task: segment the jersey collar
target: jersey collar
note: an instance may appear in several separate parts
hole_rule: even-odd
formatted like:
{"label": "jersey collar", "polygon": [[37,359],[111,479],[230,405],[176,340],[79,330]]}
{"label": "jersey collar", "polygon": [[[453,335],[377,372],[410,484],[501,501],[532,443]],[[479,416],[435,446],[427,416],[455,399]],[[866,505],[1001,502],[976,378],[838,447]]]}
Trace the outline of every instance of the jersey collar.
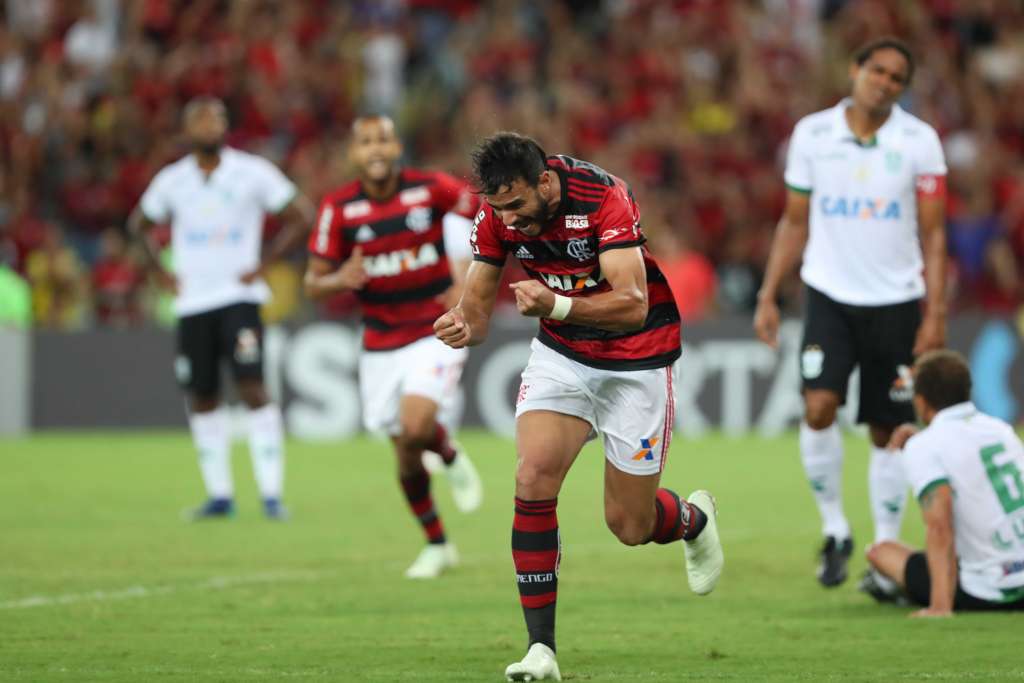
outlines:
{"label": "jersey collar", "polygon": [[845,97],[833,108],[834,134],[836,142],[848,142],[864,148],[876,147],[879,143],[880,139],[886,136],[893,128],[904,113],[901,107],[897,104],[893,104],[890,114],[884,123],[876,132],[872,139],[866,143],[860,141],[850,128],[845,115],[846,109],[853,104],[852,97]]}
{"label": "jersey collar", "polygon": [[933,418],[931,424],[947,421],[963,420],[975,416],[978,411],[972,402],[969,401],[947,407],[937,412]]}

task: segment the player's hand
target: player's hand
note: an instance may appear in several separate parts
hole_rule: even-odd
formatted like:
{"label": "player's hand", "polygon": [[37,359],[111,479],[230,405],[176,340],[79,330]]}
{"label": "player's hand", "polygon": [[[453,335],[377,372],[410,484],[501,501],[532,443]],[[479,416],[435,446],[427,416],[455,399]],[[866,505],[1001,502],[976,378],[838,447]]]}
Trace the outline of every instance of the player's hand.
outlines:
{"label": "player's hand", "polygon": [[517,307],[521,314],[531,317],[547,317],[552,311],[555,301],[554,294],[542,284],[534,280],[525,280],[509,284],[515,294]]}
{"label": "player's hand", "polygon": [[264,275],[264,266],[262,265],[253,270],[245,273],[240,277],[240,281],[245,284],[251,284]]}
{"label": "player's hand", "polygon": [[928,607],[913,612],[908,616],[911,618],[948,618],[953,616],[953,610],[946,608],[938,608]]}
{"label": "player's hand", "polygon": [[370,278],[364,267],[362,250],[361,246],[356,246],[347,260],[331,275],[332,285],[345,290],[361,290]]}
{"label": "player's hand", "polygon": [[917,331],[913,351],[913,355],[918,356],[928,351],[943,348],[945,344],[946,332],[945,317],[941,315],[926,315]]}
{"label": "player's hand", "polygon": [[472,337],[470,327],[464,316],[461,308],[455,307],[444,314],[435,321],[433,328],[436,337],[451,348],[463,348],[469,345]]}
{"label": "player's hand", "polygon": [[174,274],[162,268],[155,271],[155,275],[158,286],[176,295],[178,294],[180,290],[178,280]]}
{"label": "player's hand", "polygon": [[778,334],[780,322],[780,314],[778,306],[771,297],[764,297],[759,300],[755,313],[753,325],[757,337],[764,343],[774,349],[778,349]]}
{"label": "player's hand", "polygon": [[906,423],[894,429],[888,442],[885,447],[890,450],[902,450],[908,440],[918,432],[918,428],[914,424]]}

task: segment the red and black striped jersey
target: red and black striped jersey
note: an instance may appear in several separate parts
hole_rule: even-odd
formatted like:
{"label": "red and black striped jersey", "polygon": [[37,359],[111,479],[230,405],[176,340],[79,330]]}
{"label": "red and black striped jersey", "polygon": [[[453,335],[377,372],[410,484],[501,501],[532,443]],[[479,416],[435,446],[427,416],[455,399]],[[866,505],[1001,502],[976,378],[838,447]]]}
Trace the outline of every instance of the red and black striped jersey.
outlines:
{"label": "red and black striped jersey", "polygon": [[401,347],[433,333],[433,322],[446,310],[436,298],[451,286],[452,280],[444,243],[443,216],[451,211],[472,219],[477,200],[467,184],[444,173],[402,169],[396,194],[385,200],[373,200],[366,195],[360,181],[354,181],[327,195],[322,202],[308,245],[311,254],[340,264],[350,256],[355,245],[361,247],[368,278],[366,285],[355,293],[362,306],[364,328],[363,343],[366,350],[387,350]]}
{"label": "red and black striped jersey", "polygon": [[639,331],[618,332],[544,318],[540,320],[539,341],[568,357],[589,366],[614,370],[637,370],[664,367],[673,363],[680,355],[680,317],[667,281],[645,245],[646,239],[640,227],[640,210],[627,183],[592,164],[562,155],[548,157],[547,166],[558,174],[561,186],[561,198],[557,214],[535,238],[505,225],[486,202],[477,214],[471,239],[475,259],[501,267],[509,253],[517,257],[526,273],[556,293],[571,297],[586,297],[608,291],[612,288],[600,272],[599,254],[611,249],[640,247],[646,270],[649,310],[644,326]]}

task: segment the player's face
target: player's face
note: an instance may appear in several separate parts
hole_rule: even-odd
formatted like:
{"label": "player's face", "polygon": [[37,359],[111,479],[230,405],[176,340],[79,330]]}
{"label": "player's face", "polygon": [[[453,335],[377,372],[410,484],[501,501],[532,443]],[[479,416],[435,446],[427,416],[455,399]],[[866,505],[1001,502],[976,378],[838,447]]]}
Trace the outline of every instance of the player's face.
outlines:
{"label": "player's face", "polygon": [[903,54],[896,49],[884,48],[874,51],[864,64],[851,66],[851,75],[853,82],[853,98],[856,103],[870,111],[884,112],[890,108],[903,93],[907,85],[909,73],[909,64]]}
{"label": "player's face", "polygon": [[224,109],[221,105],[209,104],[198,108],[192,112],[186,122],[186,130],[194,148],[201,152],[211,154],[217,152],[223,144],[224,139],[227,129],[227,117]]}
{"label": "player's face", "polygon": [[388,180],[396,170],[396,164],[402,153],[402,148],[392,121],[387,118],[369,118],[357,122],[354,127],[350,151],[351,159],[358,172],[363,178],[372,182],[382,182]]}
{"label": "player's face", "polygon": [[546,172],[537,186],[531,186],[524,180],[518,179],[510,185],[502,186],[496,194],[485,195],[485,199],[506,226],[515,229],[528,236],[534,237],[540,234],[544,226],[551,218],[547,190],[551,186]]}

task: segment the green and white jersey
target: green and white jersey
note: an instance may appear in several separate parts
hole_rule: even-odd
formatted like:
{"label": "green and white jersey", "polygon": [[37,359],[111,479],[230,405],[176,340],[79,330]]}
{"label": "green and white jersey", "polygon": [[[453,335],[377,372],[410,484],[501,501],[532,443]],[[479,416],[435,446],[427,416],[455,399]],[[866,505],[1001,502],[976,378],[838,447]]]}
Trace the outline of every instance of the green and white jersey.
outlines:
{"label": "green and white jersey", "polygon": [[1024,597],[1024,446],[1012,428],[1003,421],[979,412],[972,403],[966,402],[945,409],[937,413],[931,424],[908,441],[903,452],[904,469],[915,496],[919,499],[932,488],[947,483],[953,492],[953,523],[962,590],[976,598],[993,601],[1007,601]]}
{"label": "green and white jersey", "polygon": [[932,127],[896,105],[869,143],[860,142],[847,124],[845,113],[851,102],[847,97],[833,108],[807,115],[796,124],[789,143],[784,182],[791,190],[810,194],[809,234],[801,269],[801,280],[840,303],[863,306],[878,306],[906,302],[924,296],[923,261],[918,236],[917,205],[918,183],[932,182],[947,173],[940,139]]}

